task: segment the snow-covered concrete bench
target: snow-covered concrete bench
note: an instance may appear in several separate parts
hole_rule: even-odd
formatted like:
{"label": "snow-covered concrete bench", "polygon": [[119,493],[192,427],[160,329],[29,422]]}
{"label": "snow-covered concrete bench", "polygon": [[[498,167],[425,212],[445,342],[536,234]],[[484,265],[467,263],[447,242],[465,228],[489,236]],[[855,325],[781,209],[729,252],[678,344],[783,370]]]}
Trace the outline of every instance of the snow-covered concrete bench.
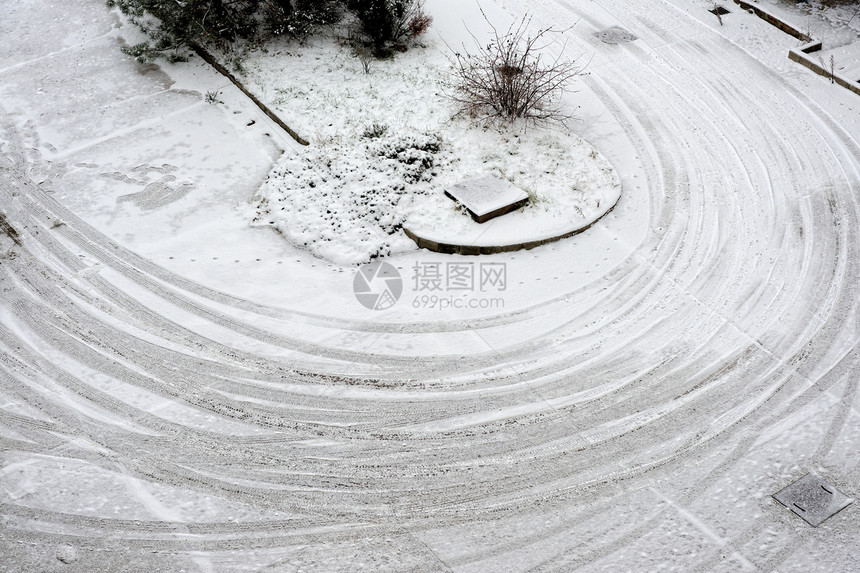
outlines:
{"label": "snow-covered concrete bench", "polygon": [[488,175],[483,177],[464,181],[453,186],[446,190],[445,194],[465,207],[476,222],[481,223],[519,208],[528,202],[528,194],[495,175]]}

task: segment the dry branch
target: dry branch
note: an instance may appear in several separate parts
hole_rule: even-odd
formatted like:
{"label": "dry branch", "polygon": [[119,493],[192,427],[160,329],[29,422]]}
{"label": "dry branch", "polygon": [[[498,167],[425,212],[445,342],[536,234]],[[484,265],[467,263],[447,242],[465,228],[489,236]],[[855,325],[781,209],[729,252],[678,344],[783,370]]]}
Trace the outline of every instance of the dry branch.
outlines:
{"label": "dry branch", "polygon": [[551,28],[540,29],[532,34],[528,32],[532,17],[525,16],[502,34],[492,25],[484,13],[484,18],[492,27],[492,38],[484,45],[472,35],[475,46],[473,51],[454,52],[450,59],[454,68],[454,89],[451,96],[470,117],[489,123],[511,123],[521,118],[536,123],[555,121],[565,124],[573,117],[561,108],[561,96],[567,91],[569,82],[583,70],[573,61],[566,61],[560,56],[545,63],[542,53],[547,44],[547,35],[559,32]]}

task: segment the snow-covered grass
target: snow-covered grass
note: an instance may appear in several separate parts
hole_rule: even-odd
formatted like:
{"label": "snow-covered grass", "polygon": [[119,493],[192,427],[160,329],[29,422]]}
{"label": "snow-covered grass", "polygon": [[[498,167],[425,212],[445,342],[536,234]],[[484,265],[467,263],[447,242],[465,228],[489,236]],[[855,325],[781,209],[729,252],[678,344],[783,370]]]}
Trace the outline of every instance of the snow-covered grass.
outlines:
{"label": "snow-covered grass", "polygon": [[542,235],[547,213],[573,227],[590,223],[616,203],[621,185],[611,166],[596,150],[561,127],[542,127],[517,124],[497,130],[479,126],[460,114],[448,96],[450,62],[441,48],[430,41],[392,59],[366,62],[335,38],[319,38],[304,46],[291,46],[252,56],[244,66],[251,84],[312,143],[309,148],[284,157],[272,171],[254,201],[251,217],[255,225],[271,225],[291,242],[329,260],[346,265],[417,248],[402,232],[403,224],[468,233],[476,225],[466,213],[444,195],[444,189],[463,180],[493,172],[529,193],[531,201],[520,210],[530,228],[527,236]]}

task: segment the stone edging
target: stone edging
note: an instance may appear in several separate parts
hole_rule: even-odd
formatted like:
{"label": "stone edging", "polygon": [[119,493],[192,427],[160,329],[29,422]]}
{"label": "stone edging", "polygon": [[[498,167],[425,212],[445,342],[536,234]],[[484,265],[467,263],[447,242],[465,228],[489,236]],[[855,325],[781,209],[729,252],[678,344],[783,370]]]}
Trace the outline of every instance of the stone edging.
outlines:
{"label": "stone edging", "polygon": [[771,14],[752,4],[743,0],[734,0],[735,3],[745,10],[751,10],[760,18],[783,31],[805,42],[809,42],[813,39],[792,26],[780,20]]}
{"label": "stone edging", "polygon": [[850,80],[838,74],[832,73],[825,66],[814,60],[807,55],[822,50],[822,42],[813,40],[812,38],[760,8],[744,0],[735,0],[733,1],[743,9],[753,11],[757,16],[781,30],[805,42],[802,46],[789,50],[788,58],[800,64],[817,74],[831,79],[836,83],[860,95],[860,80]]}
{"label": "stone edging", "polygon": [[795,49],[789,50],[789,58],[794,61],[808,68],[817,74],[831,79],[836,83],[860,95],[860,81],[852,81],[844,77],[837,73],[831,73],[825,66],[809,57],[808,54],[822,50],[822,42],[818,41],[814,41]]}
{"label": "stone edging", "polygon": [[201,46],[197,44],[191,44],[191,47],[200,57],[228,79],[241,91],[258,106],[258,108],[280,127],[286,131],[295,141],[304,146],[309,145],[309,142],[300,136],[283,121],[254,95],[234,76],[225,68],[210,54]]}
{"label": "stone edging", "polygon": [[561,240],[583,232],[587,230],[613,210],[620,199],[620,194],[619,199],[602,215],[590,223],[584,226],[554,237],[533,241],[496,246],[490,245],[481,246],[469,245],[459,245],[451,243],[441,243],[424,238],[404,227],[405,234],[421,248],[445,254],[474,255],[492,254],[522,250],[528,250],[549,243]]}

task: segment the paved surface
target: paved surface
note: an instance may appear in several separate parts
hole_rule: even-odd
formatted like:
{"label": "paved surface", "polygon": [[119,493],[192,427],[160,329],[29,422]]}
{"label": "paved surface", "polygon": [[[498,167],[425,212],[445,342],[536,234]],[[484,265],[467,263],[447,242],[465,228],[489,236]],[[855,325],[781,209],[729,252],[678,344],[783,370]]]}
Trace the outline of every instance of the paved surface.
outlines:
{"label": "paved surface", "polygon": [[[100,2],[80,2],[62,13],[36,3],[17,9],[19,23],[43,13],[53,23],[38,39],[22,22],[17,49],[0,54],[0,201],[7,226],[0,240],[0,570],[77,571],[357,571],[361,570],[552,571],[849,571],[855,566],[860,524],[855,504],[813,529],[770,497],[810,469],[855,497],[860,476],[858,281],[860,277],[858,137],[805,93],[689,13],[665,2],[531,3],[541,19],[562,24],[581,18],[582,40],[598,46],[587,88],[602,96],[635,148],[648,180],[649,230],[611,270],[517,309],[483,319],[386,323],[340,316],[339,308],[292,309],[213,289],[189,268],[150,261],[142,212],[178,229],[195,221],[202,203],[239,200],[262,177],[277,145],[237,159],[221,199],[210,196],[219,173],[199,167],[208,153],[229,156],[247,120],[229,123],[197,96],[169,87],[155,69],[143,76],[104,50],[116,46]],[[639,40],[610,47],[590,34],[615,24],[633,32]],[[629,238],[610,219],[596,236],[608,242]],[[180,146],[182,133],[211,138],[211,150]],[[343,336],[372,337],[387,344],[352,346]],[[164,138],[186,162],[164,161]],[[481,351],[457,341],[484,340]]]}

